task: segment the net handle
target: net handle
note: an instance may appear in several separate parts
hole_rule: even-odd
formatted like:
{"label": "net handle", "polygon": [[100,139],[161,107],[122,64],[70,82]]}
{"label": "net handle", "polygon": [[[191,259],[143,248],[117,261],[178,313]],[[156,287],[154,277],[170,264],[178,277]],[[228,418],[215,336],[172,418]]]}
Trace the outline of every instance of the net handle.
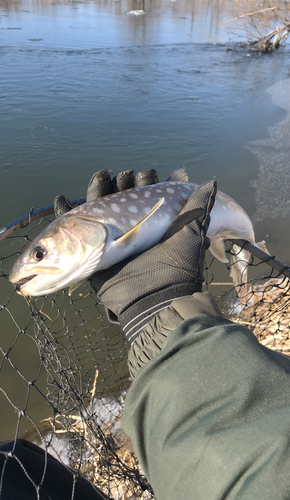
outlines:
{"label": "net handle", "polygon": [[264,252],[254,245],[249,242],[245,240],[241,239],[233,240],[235,239],[229,239],[230,242],[239,246],[243,249],[247,250],[254,256],[258,258],[265,263],[282,274],[289,278],[290,278],[290,268],[286,265],[283,264],[274,257],[276,256],[272,256]]}

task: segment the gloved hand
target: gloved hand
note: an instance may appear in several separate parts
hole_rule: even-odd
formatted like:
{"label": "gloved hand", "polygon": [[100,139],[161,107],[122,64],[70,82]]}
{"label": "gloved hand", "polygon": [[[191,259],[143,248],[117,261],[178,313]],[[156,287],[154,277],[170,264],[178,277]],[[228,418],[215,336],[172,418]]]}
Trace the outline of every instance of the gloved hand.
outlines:
{"label": "gloved hand", "polygon": [[[210,219],[209,215],[215,200],[216,183],[210,181],[192,194],[181,212],[158,245],[146,252],[132,257],[109,269],[96,273],[92,279],[92,285],[106,308],[110,320],[120,322],[128,342],[132,345],[128,359],[129,370],[133,376],[138,368],[158,353],[166,336],[186,317],[203,312],[221,315],[220,311],[209,295],[196,293],[201,291],[203,279],[202,271],[205,251],[209,244],[206,234]],[[87,201],[93,201],[108,194],[136,186],[154,184],[158,182],[158,173],[152,169],[135,175],[133,171],[122,172],[112,180],[109,171],[103,170],[94,174],[88,186]],[[55,217],[61,216],[73,207],[64,196],[56,196],[55,201]],[[190,299],[195,294],[194,302]],[[181,297],[188,299],[175,300]]]}
{"label": "gloved hand", "polygon": [[[92,177],[88,185],[86,201],[94,201],[102,197],[112,193],[122,191],[133,187],[154,184],[159,182],[157,170],[151,169],[150,170],[138,172],[135,179],[134,171],[130,170],[120,173],[112,179],[109,171],[103,170],[96,172]],[[72,209],[74,207],[64,195],[57,195],[54,200],[54,211],[56,218],[60,217]]]}
{"label": "gloved hand", "polygon": [[181,212],[172,224],[158,245],[147,251],[130,258],[109,269],[97,272],[92,278],[92,285],[101,301],[110,312],[108,317],[119,321],[129,344],[133,344],[143,328],[156,314],[171,304],[174,299],[191,295],[197,292],[201,292],[203,280],[204,253],[210,244],[206,234],[210,219],[210,212],[214,204],[216,192],[216,183],[212,181],[203,185],[191,195]]}

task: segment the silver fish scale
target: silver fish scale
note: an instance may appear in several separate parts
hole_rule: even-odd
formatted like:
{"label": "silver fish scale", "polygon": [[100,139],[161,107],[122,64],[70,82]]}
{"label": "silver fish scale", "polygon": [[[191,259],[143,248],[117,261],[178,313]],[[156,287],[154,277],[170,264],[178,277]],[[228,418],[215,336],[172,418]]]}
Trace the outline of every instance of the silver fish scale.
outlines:
{"label": "silver fish scale", "polygon": [[162,206],[155,212],[154,217],[155,221],[166,216],[173,220],[180,211],[191,193],[197,189],[197,185],[186,183],[167,182],[158,184],[133,188],[128,190],[106,196],[99,200],[88,202],[74,209],[70,213],[71,215],[76,214],[93,218],[102,223],[108,223],[117,226],[121,231],[126,232],[148,214],[160,199],[165,198]]}

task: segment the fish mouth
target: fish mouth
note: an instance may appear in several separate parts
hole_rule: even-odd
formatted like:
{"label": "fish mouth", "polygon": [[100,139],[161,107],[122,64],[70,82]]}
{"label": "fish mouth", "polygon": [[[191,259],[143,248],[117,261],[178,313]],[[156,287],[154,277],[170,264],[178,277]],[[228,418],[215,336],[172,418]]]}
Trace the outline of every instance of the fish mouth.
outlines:
{"label": "fish mouth", "polygon": [[35,268],[31,271],[31,275],[28,270],[27,274],[21,276],[21,273],[15,273],[11,271],[9,279],[14,285],[21,285],[19,290],[23,291],[24,288],[28,286],[34,285],[40,281],[48,275],[52,276],[62,274],[63,270],[59,268],[49,267],[48,268],[40,269]]}
{"label": "fish mouth", "polygon": [[34,279],[37,275],[29,275],[31,276],[24,277],[14,281],[12,282],[16,285],[25,284]]}
{"label": "fish mouth", "polygon": [[41,281],[44,276],[45,275],[31,275],[22,279],[19,283],[23,283],[22,284],[20,287],[20,291],[24,292],[23,288],[24,289],[28,286],[34,285],[40,281]]}

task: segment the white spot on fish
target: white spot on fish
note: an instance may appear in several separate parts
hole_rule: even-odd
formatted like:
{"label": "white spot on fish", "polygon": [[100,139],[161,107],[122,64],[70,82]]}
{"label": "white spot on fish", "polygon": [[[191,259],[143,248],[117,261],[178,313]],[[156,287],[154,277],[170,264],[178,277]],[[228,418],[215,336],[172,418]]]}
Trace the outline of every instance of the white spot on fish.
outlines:
{"label": "white spot on fish", "polygon": [[125,202],[128,200],[126,198],[122,198],[121,197],[120,202]]}
{"label": "white spot on fish", "polygon": [[145,207],[144,210],[144,212],[146,215],[150,212],[151,208],[149,207]]}
{"label": "white spot on fish", "polygon": [[188,190],[191,190],[192,189],[190,185],[185,185],[184,188]]}
{"label": "white spot on fish", "polygon": [[116,219],[112,218],[109,218],[108,220],[110,224],[117,224],[117,223]]}
{"label": "white spot on fish", "polygon": [[151,196],[151,192],[149,191],[145,191],[144,196],[146,197],[144,198],[149,198]]}
{"label": "white spot on fish", "polygon": [[135,198],[135,199],[139,197],[134,193],[130,193],[129,195],[131,198]]}
{"label": "white spot on fish", "polygon": [[130,205],[128,208],[128,210],[132,213],[138,213],[138,210],[136,206],[134,205]]}
{"label": "white spot on fish", "polygon": [[180,204],[176,204],[175,207],[176,210],[179,211],[183,208],[182,207]]}
{"label": "white spot on fish", "polygon": [[174,189],[170,188],[168,188],[166,189],[168,193],[173,194],[174,194]]}
{"label": "white spot on fish", "polygon": [[188,198],[188,194],[186,193],[182,193],[182,195],[181,195],[183,199],[187,199]]}
{"label": "white spot on fish", "polygon": [[118,205],[116,203],[112,203],[114,204],[111,204],[111,207],[114,212],[120,213],[120,209]]}
{"label": "white spot on fish", "polygon": [[133,227],[134,226],[138,223],[137,222],[136,220],[130,219],[130,223]]}
{"label": "white spot on fish", "polygon": [[157,194],[158,193],[162,193],[162,190],[160,189],[156,189]]}

